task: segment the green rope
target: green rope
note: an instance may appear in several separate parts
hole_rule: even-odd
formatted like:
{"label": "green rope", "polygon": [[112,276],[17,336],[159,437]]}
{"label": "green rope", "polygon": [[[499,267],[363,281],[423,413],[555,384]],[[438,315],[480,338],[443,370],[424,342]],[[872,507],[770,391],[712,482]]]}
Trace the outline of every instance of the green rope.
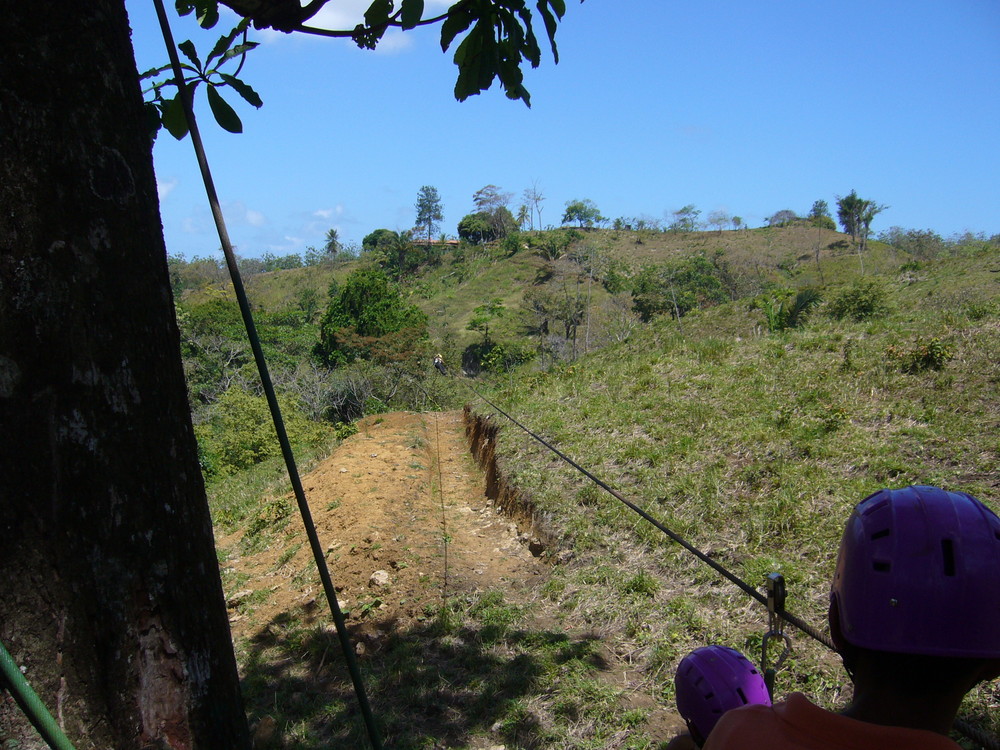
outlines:
{"label": "green rope", "polygon": [[35,727],[45,742],[54,750],[74,750],[74,747],[58,725],[42,701],[29,684],[6,648],[0,642],[0,686],[8,689],[24,713]]}
{"label": "green rope", "polygon": [[189,128],[190,135],[243,320],[247,333],[297,504],[334,622],[344,658],[350,674],[371,747],[375,750],[382,750],[382,741],[372,712],[343,613],[340,608],[323,549],[319,539],[296,465],[294,456],[243,284],[193,110],[191,93],[185,83],[182,70],[162,0],[154,0],[154,4]]}

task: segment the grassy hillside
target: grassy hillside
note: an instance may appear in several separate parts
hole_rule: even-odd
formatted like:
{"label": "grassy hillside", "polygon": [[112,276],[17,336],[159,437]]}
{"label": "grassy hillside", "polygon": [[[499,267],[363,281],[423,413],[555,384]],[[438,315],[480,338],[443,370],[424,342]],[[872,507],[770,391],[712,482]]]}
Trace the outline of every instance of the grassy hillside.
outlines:
{"label": "grassy hillside", "polygon": [[[486,388],[498,403],[671,528],[755,586],[771,571],[781,571],[788,582],[789,609],[824,631],[828,586],[842,525],[854,503],[877,488],[925,482],[970,492],[1000,511],[1000,402],[1000,248],[988,242],[956,246],[936,259],[922,260],[876,241],[862,257],[840,233],[800,227],[695,233],[590,231],[523,234],[516,249],[463,247],[405,282],[403,293],[429,315],[430,344],[452,366],[485,334],[467,329],[478,307],[497,299],[504,309],[490,324],[490,339],[542,351],[534,360],[501,376],[443,379],[432,370],[403,408],[426,409],[468,401],[481,413],[491,412],[466,385]],[[700,645],[723,642],[758,659],[767,616],[751,599],[510,425],[499,436],[500,469],[521,489],[558,545],[542,602],[502,600],[507,591],[484,594],[504,615],[512,658],[553,659],[524,634],[534,617],[557,618],[546,629],[595,634],[660,706],[673,706],[672,673],[683,654]],[[621,709],[622,692],[599,683],[587,669],[555,660],[537,694],[506,706],[504,720],[525,747],[602,747],[620,734],[622,747],[656,747],[641,728],[648,711]],[[252,303],[273,326],[269,346],[286,359],[284,389],[306,376],[292,367],[296,356],[304,361],[330,284],[372,258],[257,275],[248,282]],[[696,296],[720,291],[726,300],[675,318],[671,306],[644,324],[632,306],[636,280],[652,268],[672,284],[692,256],[715,275],[693,281]],[[828,706],[843,704],[850,686],[836,657],[794,630],[794,652],[777,680],[778,694],[800,689]],[[193,330],[194,308],[227,293],[222,285],[188,292],[180,306],[203,360],[223,371],[246,366],[245,355],[218,342],[236,333],[216,325]],[[975,691],[962,710],[974,722],[1000,734],[1000,687],[995,683]],[[795,327],[779,330],[767,316],[809,287],[823,300]],[[475,629],[484,609],[474,600],[451,602],[448,617]],[[314,371],[315,415],[340,372]],[[254,506],[253,490],[240,490],[239,503]],[[402,408],[388,398],[377,408]]]}
{"label": "grassy hillside", "polygon": [[[785,574],[791,611],[824,628],[827,593],[842,525],[855,502],[880,487],[927,483],[970,492],[1000,511],[1000,408],[996,396],[1000,378],[1000,256],[995,249],[935,262],[892,264],[892,255],[876,250],[867,267],[878,266],[887,311],[865,321],[832,320],[829,301],[815,311],[803,328],[769,335],[759,313],[742,300],[685,316],[681,323],[662,317],[627,340],[563,367],[518,378],[495,394],[505,408],[694,544],[755,585],[772,569]],[[685,651],[709,642],[725,643],[757,656],[766,614],[745,595],[516,429],[506,427],[498,445],[505,471],[532,499],[538,513],[574,558],[555,567],[549,593],[569,619],[589,621],[612,636],[669,698],[672,670]],[[830,653],[795,632],[795,652],[778,683],[779,693],[800,688],[831,706],[843,702],[846,677]],[[996,705],[1000,692],[996,683],[975,693],[964,710],[997,731]],[[826,277],[847,281],[858,259],[833,256],[826,261]],[[789,276],[792,284],[808,275],[808,264]],[[831,284],[822,292],[832,302],[841,288]]]}

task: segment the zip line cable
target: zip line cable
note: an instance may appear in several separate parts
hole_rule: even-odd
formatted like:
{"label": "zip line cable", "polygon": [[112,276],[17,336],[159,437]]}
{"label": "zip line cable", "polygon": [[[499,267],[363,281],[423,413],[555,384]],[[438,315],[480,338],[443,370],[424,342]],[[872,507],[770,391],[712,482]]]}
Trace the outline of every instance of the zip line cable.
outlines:
{"label": "zip line cable", "polygon": [[[236,295],[292,485],[327,599],[330,605],[340,641],[364,719],[370,742],[374,750],[382,750],[382,744],[375,724],[346,626],[295,463],[294,457],[252,316],[194,115],[190,93],[185,83],[162,0],[153,0],[165,42],[201,173]],[[473,393],[531,437],[712,568],[758,602],[767,606],[767,597],[667,527],[647,512],[521,423],[466,382],[462,381]],[[836,648],[830,639],[790,612],[784,610],[776,614],[815,640],[836,652]],[[1000,750],[1000,746],[995,739],[957,719],[955,727],[991,750]],[[445,553],[447,557],[447,538],[445,534]]]}
{"label": "zip line cable", "polygon": [[[592,481],[640,516],[716,571],[758,602],[767,606],[767,597],[702,551],[695,547],[639,506],[629,500],[620,493],[517,420],[499,406],[488,399],[468,383],[464,383],[479,398],[513,423],[528,435]],[[786,610],[779,613],[782,618],[799,629],[807,635],[831,649],[837,650],[831,640],[800,618]]]}
{"label": "zip line cable", "polygon": [[369,740],[374,750],[381,750],[382,744],[367,697],[361,675],[324,555],[295,462],[293,453],[261,346],[239,270],[194,114],[191,93],[186,85],[162,0],[153,0],[182,104],[200,170],[235,292],[262,383],[293,490],[336,627],[337,633],[363,717]]}
{"label": "zip line cable", "polygon": [[[462,383],[480,399],[506,418],[533,439],[552,452],[665,534],[715,570],[761,604],[768,606],[768,598],[713,559],[689,543],[641,508],[627,499],[620,493],[524,425],[491,400],[487,398],[469,383],[455,375],[449,376]],[[955,718],[953,728],[962,735],[978,743],[986,750],[1000,750],[1000,740],[983,730],[970,724],[965,719]],[[774,613],[835,653],[839,653],[832,640],[795,615],[782,608]]]}

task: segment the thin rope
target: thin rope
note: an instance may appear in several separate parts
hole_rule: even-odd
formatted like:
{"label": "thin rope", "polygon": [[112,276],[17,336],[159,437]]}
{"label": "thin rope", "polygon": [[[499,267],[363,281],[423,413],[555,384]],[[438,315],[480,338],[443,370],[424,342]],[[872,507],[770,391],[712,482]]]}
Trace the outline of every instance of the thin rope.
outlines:
{"label": "thin rope", "polygon": [[442,537],[444,561],[444,573],[442,593],[442,604],[447,605],[447,594],[449,578],[449,551],[450,541],[448,533],[446,510],[441,463],[441,455],[439,425],[439,412],[434,419],[435,428],[438,483],[438,490],[440,498]]}
{"label": "thin rope", "polygon": [[262,383],[293,490],[335,624],[341,646],[363,717],[369,740],[374,750],[381,750],[382,744],[371,710],[344,617],[339,605],[335,590],[299,475],[280,409],[261,346],[239,270],[194,114],[190,92],[186,85],[162,0],[154,0],[154,3],[186,118],[204,184],[243,319]]}
{"label": "thin rope", "polygon": [[[767,597],[762,594],[709,556],[696,548],[657,520],[641,508],[628,500],[617,491],[567,456],[554,446],[525,426],[492,401],[488,399],[466,381],[459,380],[482,400],[535,440],[559,457],[668,536],[729,580],[754,599],[767,607]],[[953,728],[965,737],[978,743],[986,750],[1000,750],[1000,740],[988,732],[979,728],[960,718],[956,718],[953,723]],[[800,618],[786,610],[774,613],[832,651],[837,654],[838,650],[831,640]]]}
{"label": "thin rope", "polygon": [[[730,581],[751,597],[766,606],[768,599],[755,588],[747,583],[708,555],[695,547],[636,504],[630,501],[620,493],[517,420],[496,404],[491,401],[469,384],[465,383],[477,396],[531,437],[636,513]],[[836,649],[831,640],[797,616],[785,610],[779,614],[782,618],[822,644],[835,651]]]}

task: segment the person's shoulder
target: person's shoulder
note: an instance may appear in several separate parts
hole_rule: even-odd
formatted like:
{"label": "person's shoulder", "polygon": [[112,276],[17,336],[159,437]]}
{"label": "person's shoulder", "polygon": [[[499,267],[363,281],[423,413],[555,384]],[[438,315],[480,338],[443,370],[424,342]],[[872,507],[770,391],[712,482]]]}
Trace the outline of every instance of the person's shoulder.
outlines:
{"label": "person's shoulder", "polygon": [[823,728],[828,718],[836,716],[813,704],[803,694],[793,693],[784,700],[771,706],[761,705],[749,705],[728,711],[721,718],[713,730],[705,746],[705,750],[729,750],[736,748],[743,750],[786,750],[804,748],[836,747],[825,741],[826,733]]}
{"label": "person's shoulder", "polygon": [[737,747],[743,750],[752,750],[757,747],[764,748],[774,747],[773,741],[776,734],[780,732],[781,719],[772,706],[758,705],[747,705],[726,712],[712,730],[704,746],[704,750],[724,750]]}

